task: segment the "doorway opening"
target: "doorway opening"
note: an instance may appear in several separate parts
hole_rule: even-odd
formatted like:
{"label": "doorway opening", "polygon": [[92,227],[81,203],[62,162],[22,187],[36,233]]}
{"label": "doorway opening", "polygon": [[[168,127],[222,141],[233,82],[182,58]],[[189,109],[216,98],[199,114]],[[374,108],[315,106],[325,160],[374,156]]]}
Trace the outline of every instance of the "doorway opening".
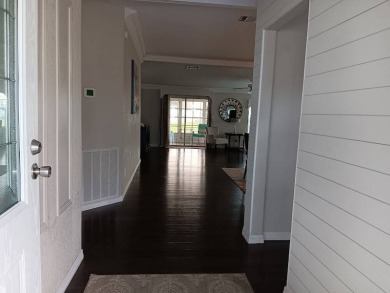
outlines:
{"label": "doorway opening", "polygon": [[[303,88],[307,32],[308,2],[305,1],[272,24],[263,31],[262,42],[263,49],[262,56],[260,88],[259,87],[258,120],[263,122],[256,125],[255,149],[256,163],[248,171],[248,176],[252,186],[249,193],[251,201],[246,203],[246,214],[243,232],[248,242],[255,243],[261,243],[268,240],[290,240],[292,210],[294,195],[296,169]],[[261,206],[261,209],[251,208]],[[258,189],[262,192],[253,192]]]}
{"label": "doorway opening", "polygon": [[210,107],[208,98],[202,97],[169,97],[168,106],[168,122],[169,146],[184,147],[206,147],[207,127],[209,124],[209,111]]}

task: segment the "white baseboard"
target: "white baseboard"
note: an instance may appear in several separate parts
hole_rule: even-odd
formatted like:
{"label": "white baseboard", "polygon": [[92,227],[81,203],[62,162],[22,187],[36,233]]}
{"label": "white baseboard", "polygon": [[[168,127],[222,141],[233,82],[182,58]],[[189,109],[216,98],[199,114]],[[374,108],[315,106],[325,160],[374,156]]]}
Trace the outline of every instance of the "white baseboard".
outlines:
{"label": "white baseboard", "polygon": [[70,268],[67,273],[65,277],[61,283],[58,289],[57,288],[57,293],[64,293],[71,281],[81,263],[84,257],[83,252],[83,250],[81,250]]}
{"label": "white baseboard", "polygon": [[130,186],[132,181],[133,181],[135,174],[139,167],[141,163],[141,160],[139,160],[132,174],[129,179],[128,184],[127,182],[126,186],[123,191],[122,197],[125,198],[123,197],[127,194],[126,193]]}
{"label": "white baseboard", "polygon": [[85,211],[101,207],[112,204],[118,203],[123,201],[124,196],[120,195],[118,196],[113,196],[87,203],[83,203],[82,207],[82,211]]}
{"label": "white baseboard", "polygon": [[264,239],[263,235],[250,235],[247,229],[243,228],[242,233],[243,237],[244,237],[248,244],[260,244],[264,243]]}
{"label": "white baseboard", "polygon": [[291,233],[289,232],[264,232],[264,239],[265,241],[270,240],[270,241],[275,240],[290,240],[290,237]]}

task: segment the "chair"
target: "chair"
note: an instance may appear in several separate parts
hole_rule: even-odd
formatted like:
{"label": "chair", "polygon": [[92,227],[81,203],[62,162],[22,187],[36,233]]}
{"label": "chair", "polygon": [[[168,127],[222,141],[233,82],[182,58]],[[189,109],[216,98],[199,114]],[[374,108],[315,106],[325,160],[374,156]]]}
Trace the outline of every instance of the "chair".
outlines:
{"label": "chair", "polygon": [[245,169],[243,179],[246,179],[247,168],[248,156],[249,137],[249,133],[245,133],[244,136],[244,148],[246,160],[245,165]]}
{"label": "chair", "polygon": [[225,146],[226,147],[228,143],[228,139],[224,136],[226,135],[220,135],[219,132],[219,128],[217,127],[207,127],[207,136],[206,143],[211,145],[215,148],[220,144],[224,144]]}
{"label": "chair", "polygon": [[201,138],[205,139],[207,132],[207,124],[199,124],[198,127],[198,131],[197,133],[193,132],[192,135],[192,144],[194,144],[193,140],[195,136],[198,140],[198,145],[199,143],[199,139]]}

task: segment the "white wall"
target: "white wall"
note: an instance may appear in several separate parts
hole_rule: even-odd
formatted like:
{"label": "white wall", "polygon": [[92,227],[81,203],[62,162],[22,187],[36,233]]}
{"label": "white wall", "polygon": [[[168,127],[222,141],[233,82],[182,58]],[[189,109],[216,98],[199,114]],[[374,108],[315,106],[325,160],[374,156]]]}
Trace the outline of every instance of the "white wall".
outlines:
{"label": "white wall", "polygon": [[160,127],[161,105],[161,94],[159,89],[142,89],[142,104],[143,106],[141,116],[141,122],[145,124],[150,126],[150,144],[152,147],[156,147],[160,146]]}
{"label": "white wall", "polygon": [[124,84],[123,85],[124,47],[124,12],[122,7],[108,2],[91,0],[84,0],[82,3],[82,81],[83,87],[91,87],[96,89],[96,97],[91,99],[87,98],[83,98],[82,105],[83,149],[101,149],[115,147],[119,147],[121,143],[121,127],[122,99]]}
{"label": "white wall", "polygon": [[307,50],[300,141],[294,205],[294,209],[287,292],[390,292],[390,177],[390,93],[389,89],[390,83],[390,2],[375,0],[327,1],[312,1],[310,7],[309,36]]}
{"label": "white wall", "polygon": [[[237,132],[240,133],[248,132],[248,109],[250,94],[223,93],[215,93],[212,97],[212,118],[213,126],[219,127],[220,133],[230,132],[234,132],[234,126],[236,126]],[[243,107],[243,113],[241,119],[240,117],[240,122],[235,123],[227,122],[221,119],[219,112],[219,107],[222,101],[229,98],[234,98],[240,101]]]}
{"label": "white wall", "polygon": [[[144,106],[142,122],[151,126],[151,144],[155,146],[155,141],[159,138],[160,122],[160,110],[161,104],[160,97],[169,94],[173,95],[196,96],[201,96],[210,97],[212,101],[212,126],[219,127],[220,133],[230,132],[234,132],[234,124],[236,125],[237,131],[240,133],[247,132],[248,120],[248,109],[250,94],[240,93],[220,93],[213,92],[211,89],[203,88],[179,87],[171,86],[162,87],[158,89],[152,89],[144,88],[142,97]],[[219,117],[219,106],[222,101],[228,98],[235,98],[240,101],[244,109],[243,114],[239,122],[233,124],[233,123],[226,122]],[[158,111],[158,120],[154,117]],[[234,147],[235,143],[232,138],[232,145]],[[153,117],[149,117],[150,113]],[[159,93],[162,96],[158,96]]]}
{"label": "white wall", "polygon": [[268,144],[267,176],[265,192],[264,219],[264,239],[287,239],[290,234],[296,162],[298,143],[304,68],[305,53],[307,30],[307,11],[304,12],[278,30],[276,37],[276,45],[272,100]]}
{"label": "white wall", "polygon": [[131,60],[134,59],[137,65],[139,78],[138,83],[141,96],[141,60],[137,53],[133,42],[129,36],[125,41],[124,48],[123,83],[124,85],[122,95],[122,128],[121,135],[122,141],[121,145],[122,153],[122,164],[121,168],[122,172],[122,193],[126,192],[135,171],[140,161],[140,126],[141,114],[142,109],[141,108],[137,114],[130,114],[131,104],[131,94],[130,96],[131,88]]}
{"label": "white wall", "polygon": [[[100,150],[98,160],[101,165],[105,150],[119,149],[119,163],[116,174],[117,178],[110,180],[112,184],[118,180],[120,186],[114,192],[105,195],[99,188],[98,193],[90,195],[83,201],[98,201],[106,197],[121,197],[126,192],[129,182],[139,163],[140,157],[140,114],[130,114],[130,68],[132,59],[136,60],[140,77],[141,63],[131,38],[125,39],[124,6],[102,1],[90,0],[82,1],[83,8],[82,23],[82,69],[83,87],[91,87],[96,89],[96,98],[83,98],[83,111],[82,115],[83,123],[83,151]],[[86,166],[84,166],[84,176],[86,173]],[[85,183],[90,179],[84,177]],[[84,162],[89,161],[84,156]]]}

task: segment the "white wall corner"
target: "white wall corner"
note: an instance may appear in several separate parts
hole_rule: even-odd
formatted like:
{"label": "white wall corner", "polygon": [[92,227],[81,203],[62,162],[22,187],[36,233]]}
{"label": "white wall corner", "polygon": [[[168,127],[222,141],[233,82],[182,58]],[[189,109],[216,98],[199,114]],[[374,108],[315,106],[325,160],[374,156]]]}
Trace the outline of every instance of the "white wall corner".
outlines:
{"label": "white wall corner", "polygon": [[242,231],[242,234],[244,238],[247,242],[249,244],[260,244],[264,243],[264,236],[262,235],[250,235],[249,231],[248,231],[245,226]]}
{"label": "white wall corner", "polygon": [[265,241],[280,240],[290,240],[290,238],[291,232],[264,232],[264,239]]}
{"label": "white wall corner", "polygon": [[65,277],[61,283],[58,289],[57,288],[57,293],[64,293],[67,288],[75,274],[82,261],[84,257],[83,252],[83,250],[81,250],[70,268],[67,273]]}
{"label": "white wall corner", "polygon": [[130,186],[132,181],[133,181],[135,174],[139,167],[141,163],[141,160],[139,160],[132,174],[129,179],[128,183],[126,185],[123,191],[122,196],[124,198]]}
{"label": "white wall corner", "polygon": [[142,63],[146,54],[146,50],[144,42],[144,39],[137,11],[127,8],[125,8],[125,15],[124,19],[125,23],[135,47],[138,55]]}

